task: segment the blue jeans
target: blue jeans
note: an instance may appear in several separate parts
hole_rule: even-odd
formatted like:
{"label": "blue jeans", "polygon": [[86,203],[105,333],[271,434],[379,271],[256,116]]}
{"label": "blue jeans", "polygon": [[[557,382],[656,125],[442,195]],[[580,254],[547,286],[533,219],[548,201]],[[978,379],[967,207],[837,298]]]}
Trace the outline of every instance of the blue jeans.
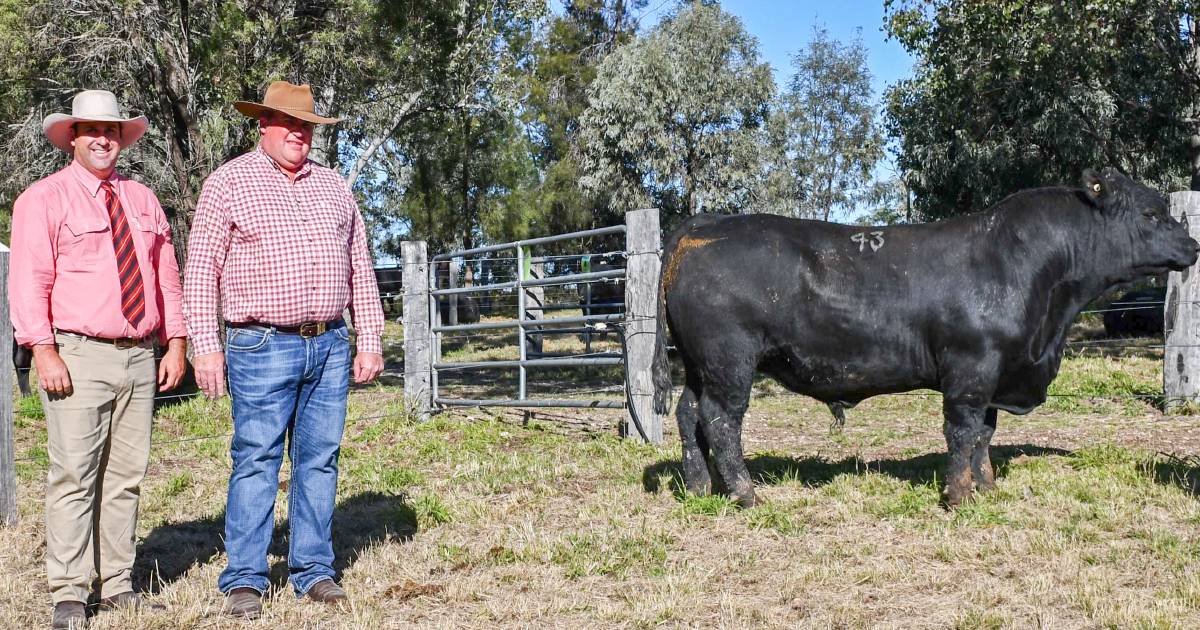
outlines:
{"label": "blue jeans", "polygon": [[273,532],[274,504],[286,435],[292,469],[288,500],[290,581],[299,597],[317,583],[335,577],[331,528],[337,485],[339,448],[344,427],[350,372],[350,353],[347,329],[344,323],[320,336],[309,338],[276,332],[273,328],[228,328],[226,357],[233,414],[234,434],[231,447],[232,471],[229,482],[225,526],[225,544],[229,563],[218,579],[218,588],[224,593],[243,586],[265,592],[269,586],[267,556]]}

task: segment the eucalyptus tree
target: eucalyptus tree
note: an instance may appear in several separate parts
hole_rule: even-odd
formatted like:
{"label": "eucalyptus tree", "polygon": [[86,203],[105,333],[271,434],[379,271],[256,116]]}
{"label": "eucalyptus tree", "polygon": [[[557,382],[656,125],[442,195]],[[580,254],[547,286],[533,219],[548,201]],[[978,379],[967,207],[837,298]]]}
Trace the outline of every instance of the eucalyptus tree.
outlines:
{"label": "eucalyptus tree", "polygon": [[1182,0],[1062,2],[1050,0],[996,0],[988,3],[965,0],[887,0],[887,30],[917,58],[916,76],[895,86],[887,95],[888,133],[900,145],[899,164],[914,194],[914,210],[928,218],[961,213],[991,205],[1013,189],[1074,180],[1084,168],[1108,163],[1166,190],[1200,186],[1200,45],[1195,32],[1196,2]]}
{"label": "eucalyptus tree", "polygon": [[634,16],[647,5],[647,0],[566,0],[561,15],[551,16],[536,43],[534,68],[528,79],[528,91],[521,108],[523,122],[529,128],[534,160],[542,178],[528,199],[531,205],[527,218],[531,230],[541,233],[564,233],[612,223],[620,218],[611,211],[606,189],[585,190],[578,184],[581,176],[579,155],[572,148],[578,135],[580,119],[587,106],[587,92],[597,74],[597,66],[610,53],[633,38],[637,24]]}
{"label": "eucalyptus tree", "polygon": [[761,187],[764,176],[765,147],[769,146],[765,122],[775,90],[769,66],[759,60],[757,41],[747,33],[739,19],[716,6],[697,2],[685,5],[646,34],[617,49],[600,63],[588,94],[589,106],[581,116],[578,140],[583,177],[580,182],[589,190],[611,190],[613,205],[621,211],[654,204],[668,213],[735,212],[743,210]]}
{"label": "eucalyptus tree", "polygon": [[783,158],[790,185],[790,194],[781,195],[789,202],[785,207],[798,216],[829,220],[832,211],[853,209],[867,192],[873,169],[883,155],[882,133],[875,123],[876,112],[867,62],[867,51],[860,38],[844,43],[831,39],[825,29],[817,28],[807,46],[793,57],[794,72],[776,115],[780,117],[785,151]]}
{"label": "eucalyptus tree", "polygon": [[[151,134],[130,153],[132,169],[156,190],[166,206],[176,209],[177,252],[183,252],[200,182],[218,165],[254,144],[254,124],[232,110],[234,100],[259,100],[268,81],[281,78],[313,84],[320,110],[347,119],[340,125],[323,129],[314,142],[314,158],[341,169],[351,184],[398,170],[389,160],[399,152],[383,150],[404,126],[432,112],[494,107],[481,96],[496,94],[495,84],[512,81],[504,49],[496,46],[499,31],[511,22],[537,18],[545,12],[545,0],[460,0],[454,3],[411,0],[35,0],[26,4],[0,0],[0,45],[20,52],[25,65],[17,81],[0,84],[6,127],[0,129],[0,138],[14,149],[0,159],[3,206],[10,206],[13,194],[56,166],[58,158],[40,136],[39,123],[44,112],[62,109],[80,86],[110,88],[132,109],[151,118]],[[13,43],[2,38],[13,32]]]}

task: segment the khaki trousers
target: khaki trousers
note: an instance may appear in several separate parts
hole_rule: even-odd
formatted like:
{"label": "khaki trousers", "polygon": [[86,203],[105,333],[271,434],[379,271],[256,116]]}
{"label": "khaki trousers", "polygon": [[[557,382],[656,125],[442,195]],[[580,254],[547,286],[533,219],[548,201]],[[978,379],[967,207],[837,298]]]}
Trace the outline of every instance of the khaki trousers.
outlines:
{"label": "khaki trousers", "polygon": [[156,379],[153,350],[149,343],[127,349],[62,333],[58,334],[59,352],[69,371],[73,387],[71,395],[51,397],[40,391],[47,419],[49,463],[46,498],[47,577],[53,602],[87,601],[94,579],[100,578],[100,597],[109,597],[132,590],[131,576],[135,554],[135,538],[140,485],[148,466]]}

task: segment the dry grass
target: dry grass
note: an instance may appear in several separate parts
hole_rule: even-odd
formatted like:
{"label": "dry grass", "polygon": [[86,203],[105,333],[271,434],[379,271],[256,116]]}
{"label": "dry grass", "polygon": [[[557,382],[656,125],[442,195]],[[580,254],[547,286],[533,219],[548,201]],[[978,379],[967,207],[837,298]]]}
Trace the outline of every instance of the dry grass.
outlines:
{"label": "dry grass", "polygon": [[[229,420],[227,403],[193,400],[160,411],[139,529],[138,583],[169,609],[161,614],[100,613],[94,628],[710,627],[913,628],[1187,628],[1200,626],[1200,505],[1197,496],[1200,419],[1164,417],[1141,401],[1051,403],[1027,417],[1001,416],[995,452],[998,490],[952,513],[938,504],[943,451],[936,394],[876,398],[851,411],[845,432],[831,435],[825,408],[764,381],[755,387],[745,446],[766,505],[742,511],[720,498],[683,496],[678,490],[679,448],[672,434],[661,448],[613,438],[618,413],[555,411],[523,424],[520,414],[459,410],[420,424],[411,420],[393,387],[367,387],[354,391],[344,445],[335,541],[342,580],[353,600],[353,611],[341,614],[295,599],[286,586],[285,501],[277,504],[279,526],[271,560],[275,589],[261,621],[240,623],[222,617],[215,581],[224,563],[221,537],[229,438]],[[20,521],[0,534],[0,626],[11,628],[46,626],[50,615],[43,568],[44,419],[26,402],[18,426]],[[1087,384],[1102,392],[1142,391],[1155,381],[1153,361],[1100,359],[1070,360],[1060,384]]]}

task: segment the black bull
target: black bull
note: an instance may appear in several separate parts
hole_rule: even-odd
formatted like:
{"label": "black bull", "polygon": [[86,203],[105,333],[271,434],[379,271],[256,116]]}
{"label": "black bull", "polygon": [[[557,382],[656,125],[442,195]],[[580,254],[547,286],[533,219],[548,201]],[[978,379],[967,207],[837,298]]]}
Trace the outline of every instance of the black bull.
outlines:
{"label": "black bull", "polygon": [[711,492],[710,466],[736,501],[753,505],[756,492],[742,457],[741,430],[756,370],[768,374],[789,389],[828,403],[836,413],[871,396],[928,388],[943,392],[944,433],[949,449],[946,495],[951,506],[995,484],[988,452],[999,409],[1023,415],[1041,404],[1060,366],[1069,325],[1088,302],[1116,284],[1168,270],[1181,270],[1196,262],[1198,245],[1169,214],[1165,197],[1111,169],[1085,172],[1081,188],[1053,187],[1018,192],[986,212],[930,224],[867,228],[763,215],[693,218],[669,238],[664,251],[654,372],[656,411],[668,412],[671,386],[663,324],[668,326],[685,368],[685,383],[677,410],[684,481],[690,493]]}

